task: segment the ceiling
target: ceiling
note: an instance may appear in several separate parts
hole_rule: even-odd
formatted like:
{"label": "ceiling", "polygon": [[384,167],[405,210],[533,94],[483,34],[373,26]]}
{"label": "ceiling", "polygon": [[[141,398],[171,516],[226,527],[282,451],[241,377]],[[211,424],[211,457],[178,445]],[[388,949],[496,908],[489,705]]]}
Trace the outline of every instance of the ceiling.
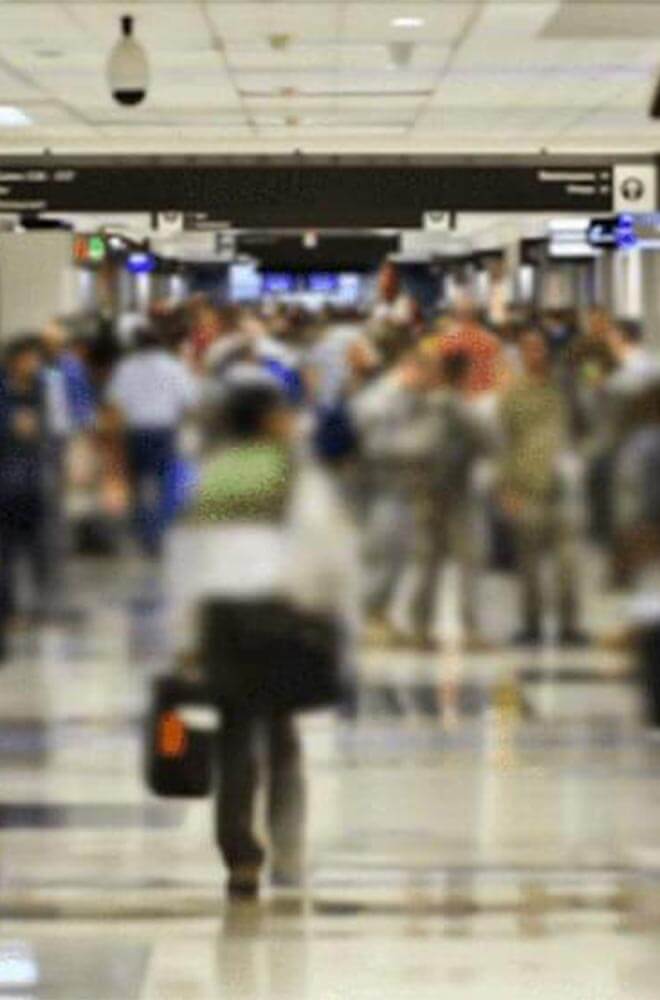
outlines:
{"label": "ceiling", "polygon": [[[0,105],[20,108],[33,123],[0,127],[0,150],[17,152],[41,150],[99,152],[289,152],[295,150],[343,153],[353,151],[408,152],[656,152],[660,123],[648,120],[647,109],[660,61],[660,0],[287,0],[146,0],[118,3],[114,0],[0,0]],[[118,33],[119,18],[129,12],[137,17],[137,33],[149,53],[152,74],[148,101],[136,109],[114,106],[105,83],[105,62]],[[411,63],[402,69],[391,65],[388,45],[395,40],[415,43]]]}

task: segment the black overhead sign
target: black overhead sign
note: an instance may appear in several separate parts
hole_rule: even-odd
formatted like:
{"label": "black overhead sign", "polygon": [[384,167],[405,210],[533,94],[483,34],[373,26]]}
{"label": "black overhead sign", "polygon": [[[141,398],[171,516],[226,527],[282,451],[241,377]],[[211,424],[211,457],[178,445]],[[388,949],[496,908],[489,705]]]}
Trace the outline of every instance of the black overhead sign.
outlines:
{"label": "black overhead sign", "polygon": [[608,248],[617,246],[618,235],[619,231],[619,223],[618,216],[610,216],[593,219],[590,222],[587,232],[587,241],[591,246]]}
{"label": "black overhead sign", "polygon": [[300,158],[206,161],[193,164],[126,160],[96,164],[55,159],[47,160],[0,160],[0,212],[86,211],[93,212],[165,212],[205,213],[208,219],[221,220],[236,227],[332,228],[369,227],[418,228],[426,211],[555,212],[571,211],[593,215],[612,211],[612,167],[608,165],[538,165],[465,163],[435,161],[395,162],[381,157],[362,161],[306,161]]}
{"label": "black overhead sign", "polygon": [[224,230],[232,229],[232,223],[227,219],[222,219],[217,217],[217,213],[212,213],[208,212],[186,212],[184,215],[184,228],[186,231],[220,233]]}
{"label": "black overhead sign", "polygon": [[320,236],[313,246],[306,246],[301,236],[285,236],[279,235],[268,238],[261,234],[245,234],[237,237],[236,248],[239,253],[250,255],[257,259],[262,269],[270,271],[306,272],[315,271],[338,272],[344,271],[361,272],[376,268],[388,254],[397,252],[400,248],[400,238],[379,236]]}

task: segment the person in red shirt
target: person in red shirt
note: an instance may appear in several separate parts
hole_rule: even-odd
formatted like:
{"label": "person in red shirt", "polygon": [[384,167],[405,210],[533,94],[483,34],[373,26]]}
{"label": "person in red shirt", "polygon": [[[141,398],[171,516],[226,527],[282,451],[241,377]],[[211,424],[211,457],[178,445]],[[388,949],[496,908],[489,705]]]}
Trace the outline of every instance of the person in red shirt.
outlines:
{"label": "person in red shirt", "polygon": [[444,359],[450,356],[461,355],[467,358],[469,362],[468,392],[473,395],[492,391],[498,388],[503,377],[504,363],[501,342],[496,336],[490,333],[479,323],[475,306],[471,300],[466,297],[458,301],[454,311],[452,324],[445,334],[439,338],[437,346],[440,358]]}

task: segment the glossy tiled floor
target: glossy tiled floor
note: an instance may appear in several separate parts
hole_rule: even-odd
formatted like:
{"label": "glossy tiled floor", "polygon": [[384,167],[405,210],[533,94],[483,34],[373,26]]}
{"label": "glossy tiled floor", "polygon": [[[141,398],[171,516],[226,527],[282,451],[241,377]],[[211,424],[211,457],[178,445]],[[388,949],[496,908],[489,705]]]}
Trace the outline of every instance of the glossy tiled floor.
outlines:
{"label": "glossy tiled floor", "polygon": [[[360,1000],[453,997],[495,1000],[656,1000],[660,976],[660,747],[639,728],[637,696],[624,658],[594,652],[521,654],[502,651],[471,657],[373,653],[362,655],[356,718],[342,721],[321,715],[304,722],[310,788],[309,883],[302,902],[267,894],[259,906],[224,907],[220,866],[211,843],[209,806],[164,803],[148,798],[140,780],[139,725],[149,678],[158,667],[161,632],[152,581],[138,564],[78,567],[72,575],[71,599],[89,607],[85,625],[18,639],[13,660],[0,677],[0,997],[27,1000]],[[589,618],[605,623],[615,605],[594,597]],[[500,608],[510,600],[506,584],[493,580]]]}

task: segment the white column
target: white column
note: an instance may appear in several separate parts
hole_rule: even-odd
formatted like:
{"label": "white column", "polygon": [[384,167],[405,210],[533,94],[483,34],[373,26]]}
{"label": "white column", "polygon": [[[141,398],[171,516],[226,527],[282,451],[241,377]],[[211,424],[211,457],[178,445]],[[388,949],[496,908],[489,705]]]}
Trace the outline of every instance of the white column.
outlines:
{"label": "white column", "polygon": [[0,233],[0,334],[5,341],[21,333],[37,333],[51,318],[72,312],[78,307],[79,289],[78,278],[73,259],[73,237],[70,232],[58,230],[20,233]]}
{"label": "white column", "polygon": [[660,350],[660,251],[648,250],[641,253],[642,322],[644,326],[646,339],[650,346]]}
{"label": "white column", "polygon": [[618,252],[614,255],[614,285],[612,307],[614,313],[618,316],[641,321],[644,310],[642,282],[643,273],[643,256],[655,253],[651,251],[644,251],[637,248]]}
{"label": "white column", "polygon": [[615,272],[618,254],[613,252],[604,252],[601,256],[595,259],[594,264],[595,294],[597,304],[610,311],[616,312],[615,297]]}
{"label": "white column", "polygon": [[567,266],[545,263],[540,270],[540,287],[539,302],[541,310],[548,310],[570,308],[575,306],[576,293],[573,269]]}

